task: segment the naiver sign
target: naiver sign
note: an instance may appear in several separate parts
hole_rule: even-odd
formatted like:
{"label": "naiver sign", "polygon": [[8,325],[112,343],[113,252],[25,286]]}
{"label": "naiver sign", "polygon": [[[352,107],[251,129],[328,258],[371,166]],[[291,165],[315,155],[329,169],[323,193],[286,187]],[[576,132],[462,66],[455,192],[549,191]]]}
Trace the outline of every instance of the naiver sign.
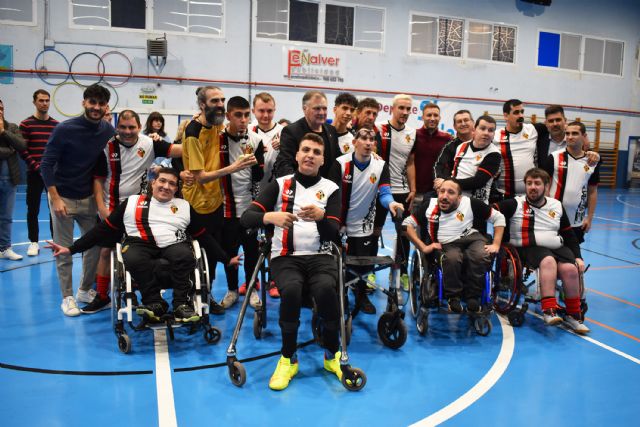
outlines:
{"label": "naiver sign", "polygon": [[306,80],[344,83],[345,75],[345,58],[330,52],[313,49],[284,48],[285,66],[285,73],[284,77],[290,80]]}

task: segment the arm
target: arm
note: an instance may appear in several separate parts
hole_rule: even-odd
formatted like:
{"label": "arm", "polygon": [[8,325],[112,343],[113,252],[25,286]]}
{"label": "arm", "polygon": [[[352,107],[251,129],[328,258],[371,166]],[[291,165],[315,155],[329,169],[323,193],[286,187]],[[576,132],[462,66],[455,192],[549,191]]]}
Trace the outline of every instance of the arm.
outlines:
{"label": "arm", "polygon": [[102,241],[107,240],[112,236],[114,232],[118,233],[122,233],[124,229],[123,219],[127,204],[127,200],[126,200],[121,204],[104,220],[99,223],[77,240],[73,244],[69,249],[70,254],[73,254],[86,251]]}
{"label": "arm", "polygon": [[100,177],[94,177],[93,184],[93,190],[94,194],[99,215],[103,219],[109,217],[109,210],[105,204],[104,195],[104,184],[105,180]]}
{"label": "arm", "polygon": [[298,146],[298,142],[292,133],[289,126],[287,126],[282,130],[280,138],[280,148],[274,167],[275,176],[280,177],[294,173],[296,164],[295,157]]}
{"label": "arm", "polygon": [[454,139],[446,144],[441,151],[434,165],[434,173],[435,181],[441,180],[437,183],[439,187],[439,184],[443,178],[451,177],[451,170],[453,162],[455,156],[455,152],[459,141],[458,139]]}
{"label": "arm", "polygon": [[20,152],[27,149],[26,143],[17,125],[7,122],[3,120],[3,116],[4,115],[0,114],[0,142],[3,142],[17,152]]}
{"label": "arm", "polygon": [[410,210],[416,194],[416,179],[415,158],[415,154],[412,152],[409,156],[407,163],[407,176],[409,187],[409,194],[406,199],[409,206]]}
{"label": "arm", "polygon": [[277,181],[272,181],[265,186],[260,192],[255,201],[252,202],[240,218],[241,225],[246,228],[258,228],[268,224],[272,224],[287,229],[291,227],[296,219],[295,215],[285,212],[272,212],[278,198],[279,186]]}
{"label": "arm", "polygon": [[500,154],[496,153],[491,153],[482,161],[473,177],[465,178],[458,180],[463,190],[474,190],[482,187],[487,184],[487,182],[497,174],[499,170],[501,158]]}
{"label": "arm", "polygon": [[417,217],[412,215],[403,220],[403,227],[409,240],[413,243],[415,247],[423,253],[428,254],[436,250],[442,249],[441,244],[437,242],[433,242],[429,244],[426,243],[421,240],[417,232],[420,226],[417,221]]}
{"label": "arm", "polygon": [[30,136],[30,132],[23,121],[19,126],[19,129],[26,144],[27,148],[19,153],[21,157],[25,162],[29,170],[36,171],[39,169],[40,165],[31,155],[28,148],[29,144]]}
{"label": "arm", "polygon": [[588,185],[587,200],[587,207],[588,211],[587,218],[584,219],[583,223],[582,228],[585,233],[589,232],[591,228],[592,222],[594,216],[597,203],[597,185]]}
{"label": "arm", "polygon": [[256,157],[253,155],[245,158],[239,157],[235,162],[230,165],[215,171],[193,170],[190,171],[195,179],[201,184],[204,184],[221,178],[225,176],[257,164]]}
{"label": "arm", "polygon": [[576,259],[582,259],[580,248],[577,239],[569,221],[563,206],[561,221],[560,222],[560,233],[559,233],[562,237],[564,246],[567,246],[573,253]]}

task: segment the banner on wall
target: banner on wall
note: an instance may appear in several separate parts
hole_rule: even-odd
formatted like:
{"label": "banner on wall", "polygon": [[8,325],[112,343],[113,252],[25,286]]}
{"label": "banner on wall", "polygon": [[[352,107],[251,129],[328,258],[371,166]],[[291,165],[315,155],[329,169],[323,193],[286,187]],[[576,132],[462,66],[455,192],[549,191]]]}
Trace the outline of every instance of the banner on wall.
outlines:
{"label": "banner on wall", "polygon": [[284,63],[284,78],[290,80],[297,80],[321,82],[327,82],[344,83],[345,75],[345,57],[333,52],[322,49],[301,48],[283,48]]}
{"label": "banner on wall", "polygon": [[0,84],[13,84],[13,73],[9,72],[5,72],[2,70],[8,70],[13,69],[13,45],[0,45]]}

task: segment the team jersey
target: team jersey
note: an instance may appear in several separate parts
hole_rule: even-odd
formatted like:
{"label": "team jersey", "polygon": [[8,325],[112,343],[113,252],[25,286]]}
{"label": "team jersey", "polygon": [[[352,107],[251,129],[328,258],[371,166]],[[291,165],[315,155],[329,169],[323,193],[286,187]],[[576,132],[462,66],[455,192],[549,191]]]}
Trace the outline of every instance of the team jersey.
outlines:
{"label": "team jersey", "polygon": [[597,185],[599,181],[599,166],[589,166],[585,153],[582,157],[575,158],[566,150],[557,151],[550,155],[545,168],[552,178],[550,192],[550,196],[561,201],[570,223],[573,227],[582,226],[587,208],[588,194],[588,186],[593,185]]}
{"label": "team jersey", "polygon": [[379,188],[389,185],[389,170],[385,161],[375,156],[371,156],[371,160],[364,170],[360,170],[353,161],[354,153],[348,153],[335,160],[339,163],[341,170],[341,195],[342,201],[341,218],[341,224],[346,227],[347,237],[361,237],[370,236],[373,232],[374,221],[376,209],[376,200]]}
{"label": "team jersey", "polygon": [[410,154],[414,147],[416,135],[416,130],[407,125],[401,130],[395,128],[388,122],[379,126],[381,135],[381,140],[376,152],[389,164],[391,191],[394,194],[401,194],[409,192],[409,185],[407,175],[407,162]]}
{"label": "team jersey", "polygon": [[187,236],[185,231],[191,222],[190,207],[187,201],[175,198],[168,202],[161,202],[153,197],[146,195],[136,195],[128,197],[123,219],[126,235],[130,237],[137,237],[147,242],[154,244],[161,249],[186,240]]}
{"label": "team jersey", "polygon": [[439,208],[437,198],[432,198],[421,205],[416,212],[403,221],[403,225],[410,225],[417,229],[425,227],[431,242],[438,242],[444,244],[450,243],[473,233],[486,231],[486,223],[490,222],[496,226],[505,226],[504,216],[481,201],[462,196],[458,207],[450,212],[444,212]]}
{"label": "team jersey", "polygon": [[284,126],[278,123],[276,123],[270,130],[264,131],[257,125],[252,125],[251,130],[259,136],[262,141],[264,148],[264,176],[260,184],[261,188],[273,179],[274,171],[274,165],[280,149],[274,149],[272,144],[279,142],[281,133]]}
{"label": "team jersey", "polygon": [[241,154],[255,155],[258,162],[255,166],[237,171],[220,178],[223,195],[223,210],[224,218],[239,218],[251,202],[258,189],[259,184],[263,177],[264,155],[263,143],[256,133],[249,131],[244,138],[237,140],[225,131],[220,134],[220,160],[221,168],[228,166],[236,161]]}
{"label": "team jersey", "polygon": [[[461,185],[463,190],[463,195],[481,200],[486,203],[488,203],[491,186],[495,177],[499,171],[500,161],[500,153],[498,149],[495,145],[491,144],[481,149],[475,148],[472,142],[466,142],[461,144],[457,147],[453,161],[451,176],[461,181]],[[479,187],[471,182],[471,179],[475,178],[478,173],[486,175],[487,181]],[[468,186],[466,181],[470,181]]]}
{"label": "team jersey", "polygon": [[147,188],[147,178],[148,170],[156,157],[168,157],[172,146],[173,145],[163,140],[155,141],[145,135],[139,133],[137,142],[131,146],[127,146],[121,143],[116,136],[109,140],[97,162],[94,172],[95,177],[105,179],[103,196],[106,207],[111,211],[128,196],[145,193]]}
{"label": "team jersey", "polygon": [[[566,140],[561,141],[560,143],[556,143],[553,139],[549,138],[549,147],[548,151],[547,156],[552,154],[557,151],[566,149],[567,144]],[[541,159],[543,158],[542,156]]]}
{"label": "team jersey", "polygon": [[498,147],[502,157],[501,166],[501,172],[498,181],[498,191],[504,194],[504,198],[510,198],[525,193],[525,187],[523,179],[526,172],[537,165],[536,153],[538,133],[533,124],[523,124],[522,130],[518,133],[510,133],[504,128],[495,134],[494,144]]}
{"label": "team jersey", "polygon": [[343,134],[337,133],[338,139],[338,143],[340,151],[343,154],[351,153],[354,151],[353,142],[354,138],[354,134],[353,130],[348,130]]}

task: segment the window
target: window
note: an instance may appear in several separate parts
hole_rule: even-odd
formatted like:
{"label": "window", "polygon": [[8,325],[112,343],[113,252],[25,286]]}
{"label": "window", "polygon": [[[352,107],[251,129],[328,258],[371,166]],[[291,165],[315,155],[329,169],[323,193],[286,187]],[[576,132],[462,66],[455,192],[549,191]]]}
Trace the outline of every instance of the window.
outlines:
{"label": "window", "polygon": [[223,25],[223,4],[221,1],[209,0],[187,1],[163,0],[154,0],[153,27],[154,30],[222,35]]}
{"label": "window", "polygon": [[324,0],[315,2],[296,0],[254,0],[256,13],[255,38],[262,39],[295,41],[328,45],[349,46],[365,49],[378,50],[383,50],[384,18],[384,9],[360,6],[328,3]]}
{"label": "window", "polygon": [[621,76],[623,62],[624,46],[623,42],[595,38],[581,35],[541,31],[539,35],[538,62],[539,66]]}
{"label": "window", "polygon": [[30,25],[36,25],[36,7],[35,0],[0,0],[0,23]]}

